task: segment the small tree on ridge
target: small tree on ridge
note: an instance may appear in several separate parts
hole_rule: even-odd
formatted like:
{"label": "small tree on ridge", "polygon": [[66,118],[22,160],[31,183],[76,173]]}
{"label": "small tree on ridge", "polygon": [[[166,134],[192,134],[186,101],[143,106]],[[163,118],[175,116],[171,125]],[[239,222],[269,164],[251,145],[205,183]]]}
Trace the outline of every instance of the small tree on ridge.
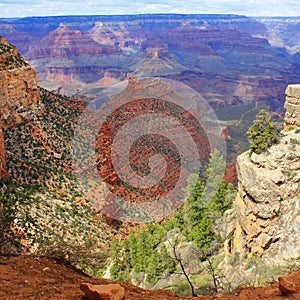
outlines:
{"label": "small tree on ridge", "polygon": [[260,154],[266,151],[270,147],[278,141],[279,134],[275,124],[271,122],[270,114],[265,110],[261,110],[257,115],[251,126],[246,133],[251,143],[250,146],[250,156],[254,151],[256,154]]}

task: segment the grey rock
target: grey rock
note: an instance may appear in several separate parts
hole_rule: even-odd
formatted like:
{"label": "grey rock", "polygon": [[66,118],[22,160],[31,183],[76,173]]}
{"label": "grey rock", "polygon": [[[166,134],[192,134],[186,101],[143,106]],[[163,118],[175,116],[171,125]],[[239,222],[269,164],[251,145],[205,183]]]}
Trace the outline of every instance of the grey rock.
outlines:
{"label": "grey rock", "polygon": [[269,260],[281,261],[287,258],[298,256],[298,250],[300,246],[300,152],[300,127],[295,126],[300,122],[300,85],[290,85],[287,89],[285,128],[278,144],[273,146],[265,153],[259,155],[254,153],[250,157],[248,152],[242,154],[237,158],[238,192],[232,214],[236,215],[236,220],[232,220],[232,224],[227,226],[227,235],[231,240],[234,235],[233,242],[225,243],[225,247],[230,243],[231,253],[250,254],[257,254]]}

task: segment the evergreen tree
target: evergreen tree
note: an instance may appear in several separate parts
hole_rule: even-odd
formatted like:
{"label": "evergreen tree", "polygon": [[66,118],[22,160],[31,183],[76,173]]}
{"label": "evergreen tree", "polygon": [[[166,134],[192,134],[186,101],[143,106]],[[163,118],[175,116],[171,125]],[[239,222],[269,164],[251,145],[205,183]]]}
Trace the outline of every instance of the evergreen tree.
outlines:
{"label": "evergreen tree", "polygon": [[182,219],[183,224],[181,227],[183,232],[186,237],[200,247],[205,254],[213,242],[219,240],[218,230],[216,230],[216,222],[226,210],[230,208],[234,192],[233,186],[231,184],[227,185],[224,179],[224,175],[226,164],[220,151],[216,149],[211,153],[206,176],[207,180],[205,186],[197,174],[191,174],[188,179],[188,185],[186,189],[187,195],[181,212],[174,216],[178,224],[180,224],[180,215],[183,215]]}
{"label": "evergreen tree", "polygon": [[203,201],[208,204],[215,196],[216,193],[220,192],[220,189],[225,188],[226,188],[223,183],[224,183],[224,176],[226,167],[226,163],[224,158],[220,151],[218,149],[214,149],[214,151],[210,154],[209,163],[206,173],[206,182]]}
{"label": "evergreen tree", "polygon": [[278,141],[279,133],[275,126],[271,121],[270,114],[265,110],[261,110],[257,115],[251,126],[246,133],[251,143],[250,146],[250,156],[254,151],[256,154],[260,154],[266,151],[267,149]]}
{"label": "evergreen tree", "polygon": [[224,158],[217,149],[211,154],[209,166],[207,172],[208,179],[205,185],[200,179],[199,175],[195,174],[191,174],[188,179],[186,190],[186,197],[183,206],[178,209],[173,218],[167,219],[162,225],[149,223],[141,228],[135,233],[130,233],[127,239],[123,241],[119,241],[119,245],[112,256],[114,263],[111,273],[114,279],[122,279],[126,280],[140,273],[145,273],[147,282],[152,285],[156,283],[165,274],[174,272],[176,265],[179,263],[166,248],[164,244],[164,240],[167,232],[178,228],[188,241],[192,241],[204,255],[211,252],[212,246],[216,245],[219,240],[219,234],[218,225],[215,219],[219,219],[226,209],[230,209],[233,193],[233,189],[232,185],[227,185],[223,178],[225,166]]}

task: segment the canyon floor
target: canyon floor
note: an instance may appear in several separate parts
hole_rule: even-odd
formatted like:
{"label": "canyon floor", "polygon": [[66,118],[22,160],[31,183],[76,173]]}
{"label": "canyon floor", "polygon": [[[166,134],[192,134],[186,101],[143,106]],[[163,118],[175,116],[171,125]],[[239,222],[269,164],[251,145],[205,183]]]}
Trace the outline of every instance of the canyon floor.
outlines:
{"label": "canyon floor", "polygon": [[[75,268],[65,263],[46,258],[27,256],[13,256],[15,257],[0,256],[0,299],[6,300],[29,299],[48,299],[85,300],[84,294],[80,289],[80,283],[103,284],[111,283],[107,279],[92,278],[81,272]],[[300,271],[298,271],[286,276],[288,282],[296,288],[297,292],[289,295],[282,295],[276,282],[266,287],[248,287],[242,288],[233,294],[217,294],[208,296],[190,297],[181,297],[169,292],[162,290],[150,291],[142,289],[124,282],[119,282],[125,289],[125,299],[140,300],[138,299],[160,300],[179,299],[239,299],[243,300],[250,299],[300,299]]]}

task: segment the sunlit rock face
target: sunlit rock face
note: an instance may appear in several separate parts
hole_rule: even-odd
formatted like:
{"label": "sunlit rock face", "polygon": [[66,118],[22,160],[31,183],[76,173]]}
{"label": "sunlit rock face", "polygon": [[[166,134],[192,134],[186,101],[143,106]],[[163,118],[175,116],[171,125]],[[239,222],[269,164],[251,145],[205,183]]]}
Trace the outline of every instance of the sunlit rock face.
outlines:
{"label": "sunlit rock face", "polygon": [[287,258],[299,256],[298,250],[300,246],[300,129],[299,117],[300,93],[300,85],[290,85],[286,90],[286,114],[284,122],[285,128],[278,144],[274,145],[264,153],[259,155],[253,153],[250,157],[248,152],[244,153],[238,157],[237,162],[238,186],[238,193],[234,205],[234,213],[236,217],[235,224],[235,229],[231,231],[231,236],[230,251],[245,254],[256,254],[271,259],[281,260]]}
{"label": "sunlit rock face", "polygon": [[286,90],[286,95],[287,95],[285,104],[284,106],[286,111],[285,116],[284,125],[285,131],[287,131],[293,128],[299,128],[300,126],[300,84],[292,84],[294,85],[289,85],[287,89]]}
{"label": "sunlit rock face", "polygon": [[6,177],[7,173],[5,172],[6,160],[3,133],[2,129],[16,126],[16,124],[24,122],[30,118],[28,108],[39,103],[39,98],[37,84],[36,73],[24,60],[15,47],[9,44],[4,38],[0,37],[0,178]]}

